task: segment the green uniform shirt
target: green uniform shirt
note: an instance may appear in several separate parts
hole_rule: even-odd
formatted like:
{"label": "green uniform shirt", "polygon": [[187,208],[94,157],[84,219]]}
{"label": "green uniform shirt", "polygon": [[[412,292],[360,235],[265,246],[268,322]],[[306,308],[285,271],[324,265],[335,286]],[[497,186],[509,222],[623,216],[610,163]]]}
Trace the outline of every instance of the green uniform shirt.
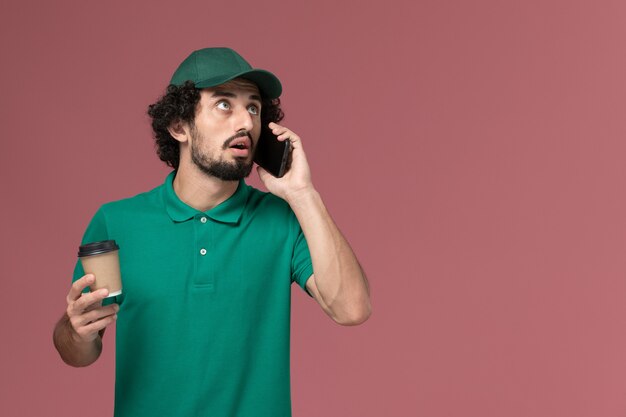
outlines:
{"label": "green uniform shirt", "polygon": [[[294,281],[304,289],[306,281],[313,273],[308,247],[296,217],[286,202],[277,197],[250,187],[241,181],[236,192],[227,200],[209,211],[201,212],[183,203],[173,191],[174,170],[160,187],[131,198],[105,204],[97,212],[86,230],[82,243],[113,239],[118,243],[124,292],[114,299],[120,306],[116,328],[116,370],[115,417],[194,416],[219,417],[252,416],[282,417],[291,415],[290,386],[290,286]],[[79,261],[74,272],[74,281],[85,274]]]}

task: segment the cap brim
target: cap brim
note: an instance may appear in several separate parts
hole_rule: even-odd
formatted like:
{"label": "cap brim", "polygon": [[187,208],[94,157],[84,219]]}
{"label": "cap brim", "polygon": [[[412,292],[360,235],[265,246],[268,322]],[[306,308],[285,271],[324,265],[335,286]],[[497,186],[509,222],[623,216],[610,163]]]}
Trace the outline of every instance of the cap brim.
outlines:
{"label": "cap brim", "polygon": [[282,85],[276,76],[268,71],[259,69],[252,69],[254,70],[245,71],[234,75],[224,76],[219,76],[197,82],[195,85],[198,88],[206,88],[218,86],[236,78],[243,78],[253,82],[257,85],[263,97],[269,99],[274,99],[279,97],[282,92]]}

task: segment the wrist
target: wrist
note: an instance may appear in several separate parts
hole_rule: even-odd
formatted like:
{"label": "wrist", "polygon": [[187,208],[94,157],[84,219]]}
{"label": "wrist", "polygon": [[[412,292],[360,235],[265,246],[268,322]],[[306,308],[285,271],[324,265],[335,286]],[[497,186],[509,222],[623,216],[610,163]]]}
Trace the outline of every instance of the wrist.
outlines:
{"label": "wrist", "polygon": [[309,204],[320,198],[319,193],[311,186],[292,191],[286,194],[285,200],[287,201],[289,205],[293,208]]}

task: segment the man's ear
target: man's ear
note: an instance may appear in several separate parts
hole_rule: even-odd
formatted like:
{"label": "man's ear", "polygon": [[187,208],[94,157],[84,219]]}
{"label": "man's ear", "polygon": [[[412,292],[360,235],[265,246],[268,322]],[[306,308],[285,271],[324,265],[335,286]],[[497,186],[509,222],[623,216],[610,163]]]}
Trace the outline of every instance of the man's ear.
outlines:
{"label": "man's ear", "polygon": [[178,141],[182,143],[187,141],[189,133],[188,125],[180,120],[173,121],[168,128],[168,131],[173,138]]}

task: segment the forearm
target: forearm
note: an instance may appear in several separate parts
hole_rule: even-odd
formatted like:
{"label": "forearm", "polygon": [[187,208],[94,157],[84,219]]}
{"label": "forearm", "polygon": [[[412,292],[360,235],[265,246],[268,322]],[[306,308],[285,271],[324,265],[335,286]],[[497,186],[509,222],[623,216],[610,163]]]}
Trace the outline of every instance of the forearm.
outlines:
{"label": "forearm", "polygon": [[102,349],[102,342],[101,335],[97,335],[93,341],[88,342],[80,341],[76,338],[67,314],[64,314],[62,318],[57,323],[54,330],[53,337],[54,344],[64,362],[71,366],[78,367],[88,366],[97,360],[101,353]]}
{"label": "forearm", "polygon": [[307,241],[312,259],[315,281],[318,291],[325,305],[331,310],[331,314],[336,321],[346,323],[358,323],[367,319],[371,310],[368,284],[364,273],[353,251],[330,216],[319,194],[314,189],[291,197],[288,201],[297,217]]}

